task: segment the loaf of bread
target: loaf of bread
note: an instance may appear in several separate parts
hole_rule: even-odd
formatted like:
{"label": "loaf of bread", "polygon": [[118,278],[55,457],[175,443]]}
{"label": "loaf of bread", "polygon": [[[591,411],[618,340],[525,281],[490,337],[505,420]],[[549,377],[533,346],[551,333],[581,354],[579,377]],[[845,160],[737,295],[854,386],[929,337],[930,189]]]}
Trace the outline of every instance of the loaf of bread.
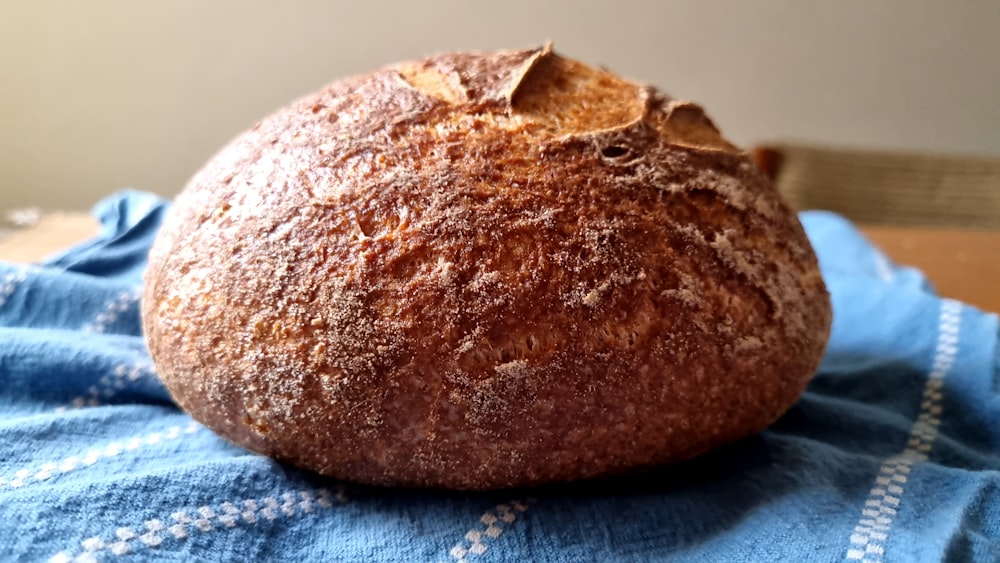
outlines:
{"label": "loaf of bread", "polygon": [[582,479],[690,458],[764,429],[795,402],[818,365],[832,322],[829,298],[801,224],[747,155],[725,140],[699,106],[557,55],[548,47],[508,52],[446,54],[344,79],[275,113],[235,139],[196,174],[174,205],[151,252],[142,311],[147,342],[160,375],[181,408],[234,444],[336,478],[379,485],[488,489]]}

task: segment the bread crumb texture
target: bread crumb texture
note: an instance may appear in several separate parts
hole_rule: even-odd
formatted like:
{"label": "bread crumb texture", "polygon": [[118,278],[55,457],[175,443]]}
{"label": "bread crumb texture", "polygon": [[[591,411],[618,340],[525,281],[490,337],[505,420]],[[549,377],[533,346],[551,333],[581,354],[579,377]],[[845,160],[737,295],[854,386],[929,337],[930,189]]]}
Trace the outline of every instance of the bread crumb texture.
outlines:
{"label": "bread crumb texture", "polygon": [[580,479],[689,458],[763,429],[794,403],[819,363],[831,325],[829,298],[801,225],[745,154],[726,142],[698,106],[559,56],[548,47],[510,52],[446,54],[338,81],[259,122],[216,155],[179,196],[151,252],[143,309],[146,338],[160,374],[180,406],[233,443],[336,478],[384,485],[487,489]]}

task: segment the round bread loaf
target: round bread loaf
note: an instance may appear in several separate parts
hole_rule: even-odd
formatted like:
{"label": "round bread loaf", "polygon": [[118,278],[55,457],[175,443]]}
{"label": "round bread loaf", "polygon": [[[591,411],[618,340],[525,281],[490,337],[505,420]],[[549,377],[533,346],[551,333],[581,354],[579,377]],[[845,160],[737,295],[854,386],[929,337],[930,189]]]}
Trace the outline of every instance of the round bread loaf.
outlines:
{"label": "round bread loaf", "polygon": [[157,370],[178,404],[203,424],[238,445],[338,479],[385,485],[486,489],[580,479],[689,458],[763,429],[794,403],[819,363],[832,322],[829,298],[801,225],[746,154],[725,141],[698,106],[554,54],[548,47],[510,52],[441,55],[342,80],[275,113],[230,143],[197,174],[178,198],[151,251],[143,305],[144,330]]}

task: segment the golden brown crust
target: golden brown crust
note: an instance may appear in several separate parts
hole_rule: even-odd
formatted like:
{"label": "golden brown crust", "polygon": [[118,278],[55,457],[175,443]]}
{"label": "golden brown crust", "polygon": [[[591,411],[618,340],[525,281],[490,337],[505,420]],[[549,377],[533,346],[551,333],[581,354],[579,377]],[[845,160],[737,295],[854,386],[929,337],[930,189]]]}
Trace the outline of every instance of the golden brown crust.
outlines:
{"label": "golden brown crust", "polygon": [[555,55],[549,47],[503,53],[442,55],[343,80],[267,118],[223,149],[191,182],[174,207],[151,253],[143,311],[147,340],[159,372],[180,406],[234,443],[335,477],[376,484],[481,489],[575,479],[688,458],[766,427],[796,400],[818,363],[831,325],[829,299],[801,225],[749,159],[723,139],[699,107]]}

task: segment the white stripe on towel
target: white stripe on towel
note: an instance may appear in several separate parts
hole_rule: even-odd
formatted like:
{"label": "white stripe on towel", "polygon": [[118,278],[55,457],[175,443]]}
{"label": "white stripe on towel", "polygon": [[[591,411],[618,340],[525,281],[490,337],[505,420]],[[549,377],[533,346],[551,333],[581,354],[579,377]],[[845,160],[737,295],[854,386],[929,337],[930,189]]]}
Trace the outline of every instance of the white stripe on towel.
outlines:
{"label": "white stripe on towel", "polygon": [[469,556],[481,556],[487,551],[490,542],[500,537],[517,519],[518,514],[526,512],[536,499],[515,500],[499,504],[486,512],[481,516],[477,525],[464,534],[463,540],[450,549],[449,554],[454,561],[465,562]]}
{"label": "white stripe on towel", "polygon": [[874,255],[874,263],[877,277],[883,282],[890,283],[894,280],[895,274],[891,264],[883,253],[876,251]]}
{"label": "white stripe on towel", "polygon": [[164,430],[111,442],[103,447],[91,449],[82,455],[69,457],[18,470],[10,477],[0,476],[0,490],[7,488],[20,488],[35,482],[44,482],[56,476],[94,465],[101,460],[114,458],[124,452],[131,451],[144,447],[153,446],[162,442],[175,441],[205,428],[196,422],[192,421],[184,426],[176,425]]}
{"label": "white stripe on towel", "polygon": [[102,312],[97,315],[93,321],[83,326],[82,330],[86,332],[103,333],[115,323],[123,313],[127,312],[141,301],[141,293],[139,289],[129,291],[121,291],[111,300],[107,302]]}
{"label": "white stripe on towel", "polygon": [[9,272],[0,279],[0,306],[3,306],[16,290],[19,285],[26,279],[26,269],[20,269],[15,271]]}
{"label": "white stripe on towel", "polygon": [[115,366],[110,374],[102,376],[96,384],[89,387],[86,394],[75,397],[69,405],[56,408],[55,413],[82,408],[102,405],[103,400],[111,398],[126,387],[129,383],[137,381],[142,378],[155,376],[154,366],[149,360],[141,360],[131,364],[121,363]]}
{"label": "white stripe on towel", "polygon": [[255,525],[262,520],[271,521],[310,514],[332,508],[335,502],[341,504],[348,502],[343,487],[339,486],[334,491],[327,488],[292,490],[258,499],[247,499],[223,502],[219,504],[182,508],[160,518],[154,518],[144,521],[142,526],[118,526],[114,532],[88,538],[82,541],[79,549],[62,551],[49,559],[50,563],[97,562],[99,556],[123,556],[144,548],[161,548],[164,541],[174,540],[182,542],[195,534],[204,534],[219,530]]}
{"label": "white stripe on towel", "polygon": [[850,537],[850,545],[845,556],[846,560],[878,563],[882,561],[894,518],[900,505],[911,468],[914,464],[926,460],[938,433],[940,423],[943,381],[953,366],[959,347],[960,324],[962,304],[956,301],[947,299],[942,301],[939,318],[938,335],[933,365],[923,391],[923,397],[918,417],[911,429],[908,442],[904,451],[885,460],[867,498],[860,518]]}

